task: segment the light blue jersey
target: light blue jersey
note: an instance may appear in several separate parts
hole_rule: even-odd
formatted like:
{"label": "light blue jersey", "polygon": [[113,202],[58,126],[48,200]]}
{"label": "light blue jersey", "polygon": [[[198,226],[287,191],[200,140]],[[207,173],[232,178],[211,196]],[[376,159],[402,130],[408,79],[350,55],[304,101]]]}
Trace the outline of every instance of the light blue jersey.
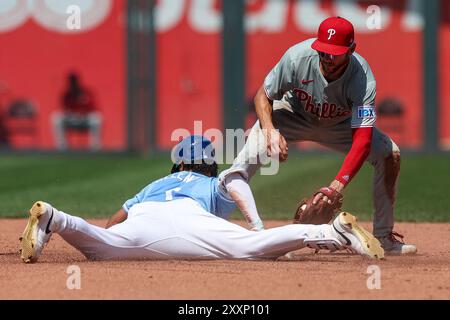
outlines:
{"label": "light blue jersey", "polygon": [[187,171],[183,171],[169,175],[150,184],[143,189],[134,197],[128,200],[124,203],[123,208],[126,212],[134,205],[138,203],[154,201],[155,202],[163,202],[185,198],[190,198],[196,201],[207,211],[215,215],[226,219],[236,207],[234,201],[226,197],[223,191],[219,189],[219,182],[218,178],[208,177],[204,175]]}

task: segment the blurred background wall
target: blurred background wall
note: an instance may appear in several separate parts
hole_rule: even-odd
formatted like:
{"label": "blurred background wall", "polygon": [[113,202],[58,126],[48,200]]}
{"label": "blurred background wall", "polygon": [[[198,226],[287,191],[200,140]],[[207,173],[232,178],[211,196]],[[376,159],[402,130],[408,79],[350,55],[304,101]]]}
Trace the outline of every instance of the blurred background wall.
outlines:
{"label": "blurred background wall", "polygon": [[[377,79],[378,126],[389,134],[404,149],[422,150],[433,141],[439,149],[450,150],[450,0],[383,0],[377,1],[327,0],[229,0],[233,3],[216,0],[162,0],[156,1],[92,0],[1,0],[0,5],[0,142],[7,150],[33,149],[49,151],[57,148],[53,115],[63,108],[62,96],[67,86],[67,74],[75,71],[95,99],[96,109],[101,116],[101,147],[95,150],[110,151],[138,150],[145,152],[168,149],[174,144],[170,134],[179,127],[194,132],[194,121],[202,120],[202,131],[212,128],[224,129],[227,116],[231,120],[225,127],[249,127],[255,120],[252,98],[268,73],[289,46],[314,36],[321,21],[330,15],[340,15],[353,22],[356,33],[357,51],[368,60]],[[88,148],[89,131],[82,125],[67,133],[68,146],[75,149]],[[381,29],[367,27],[367,20],[373,12],[367,10],[373,4],[381,9]],[[234,71],[235,85],[245,86],[240,90],[236,89],[237,99],[229,99],[233,86],[233,76],[223,76]],[[76,8],[80,9],[80,28],[73,28],[76,17]],[[236,20],[242,22],[242,32],[231,31]],[[243,38],[244,46],[233,50],[233,36],[238,44]],[[426,30],[426,21],[436,21],[436,27]],[[236,16],[235,6],[242,6],[242,16]],[[236,60],[236,70],[223,62]],[[305,142],[298,147],[308,149],[314,147]],[[436,130],[436,135],[430,135],[427,139],[426,130]],[[438,9],[429,13],[426,9],[430,4]],[[425,47],[425,43],[437,44],[433,59],[433,45]],[[437,80],[433,89],[433,76]]]}

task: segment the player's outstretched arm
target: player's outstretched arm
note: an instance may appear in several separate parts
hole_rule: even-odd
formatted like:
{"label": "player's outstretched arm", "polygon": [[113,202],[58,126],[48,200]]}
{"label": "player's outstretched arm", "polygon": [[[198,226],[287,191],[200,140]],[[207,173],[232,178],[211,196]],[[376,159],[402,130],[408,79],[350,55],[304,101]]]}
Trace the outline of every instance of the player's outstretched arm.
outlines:
{"label": "player's outstretched arm", "polygon": [[287,143],[285,139],[275,128],[272,121],[273,101],[267,97],[263,84],[258,91],[254,99],[256,113],[260,122],[261,129],[262,129],[266,139],[267,147],[267,155],[270,157],[277,154],[279,155],[279,160],[283,161],[287,160],[288,154],[288,148]]}
{"label": "player's outstretched arm", "polygon": [[273,105],[273,101],[268,98],[266,94],[264,89],[264,85],[262,85],[257,92],[254,98],[255,110],[260,121],[260,124],[263,129],[267,128],[268,129],[274,129],[272,118]]}
{"label": "player's outstretched arm", "polygon": [[114,215],[111,216],[107,223],[105,228],[107,229],[113,226],[126,220],[127,218],[127,214],[123,208],[119,209]]}
{"label": "player's outstretched arm", "polygon": [[[328,187],[341,193],[345,187],[359,171],[370,152],[373,129],[371,126],[367,128],[356,128],[352,129],[353,142],[350,151],[346,156],[339,172]],[[314,204],[318,202],[323,196],[323,201],[328,201],[328,197],[322,193],[318,193],[315,197],[313,201]]]}
{"label": "player's outstretched arm", "polygon": [[225,182],[225,186],[229,194],[241,212],[244,216],[252,231],[257,231],[264,230],[264,226],[262,221],[259,216],[254,198],[250,187],[245,179],[238,173],[232,173],[226,178]]}

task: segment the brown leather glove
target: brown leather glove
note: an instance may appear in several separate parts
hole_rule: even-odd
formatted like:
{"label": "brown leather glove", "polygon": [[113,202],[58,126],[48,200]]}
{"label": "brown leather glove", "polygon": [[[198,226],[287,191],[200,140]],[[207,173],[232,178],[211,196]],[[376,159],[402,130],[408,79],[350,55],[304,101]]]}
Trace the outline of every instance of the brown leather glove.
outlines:
{"label": "brown leather glove", "polygon": [[[340,211],[342,205],[343,199],[343,195],[335,190],[327,187],[323,187],[316,192],[309,199],[304,199],[298,204],[296,212],[294,217],[293,224],[326,224],[330,222],[334,217],[336,213]],[[318,193],[322,193],[324,195],[328,197],[328,201],[323,201],[322,197],[316,204],[313,204],[313,199]]]}

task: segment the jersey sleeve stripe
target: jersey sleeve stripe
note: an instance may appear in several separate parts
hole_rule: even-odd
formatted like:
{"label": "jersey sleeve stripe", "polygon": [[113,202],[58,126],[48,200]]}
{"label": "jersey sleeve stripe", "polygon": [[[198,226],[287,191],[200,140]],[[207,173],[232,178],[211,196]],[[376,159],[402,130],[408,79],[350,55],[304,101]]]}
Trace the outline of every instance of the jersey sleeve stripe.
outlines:
{"label": "jersey sleeve stripe", "polygon": [[375,126],[372,124],[367,124],[363,125],[352,125],[351,128],[369,128]]}
{"label": "jersey sleeve stripe", "polygon": [[273,100],[277,100],[273,98],[272,98],[268,92],[265,86],[263,86],[264,90],[265,93],[267,98],[273,101]]}

